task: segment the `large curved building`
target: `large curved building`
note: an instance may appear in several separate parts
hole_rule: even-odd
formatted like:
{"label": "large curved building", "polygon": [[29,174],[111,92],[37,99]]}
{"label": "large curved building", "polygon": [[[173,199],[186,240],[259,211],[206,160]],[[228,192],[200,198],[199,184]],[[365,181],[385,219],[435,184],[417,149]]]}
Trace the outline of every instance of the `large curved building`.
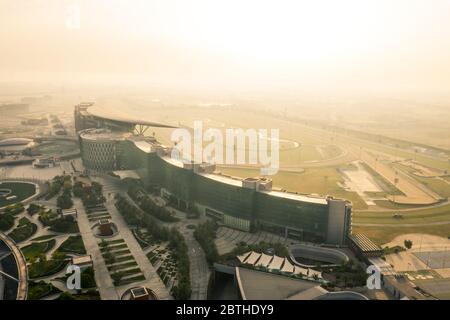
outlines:
{"label": "large curved building", "polygon": [[253,178],[241,179],[220,174],[213,165],[205,163],[187,163],[171,158],[171,148],[163,147],[152,138],[109,129],[87,129],[79,132],[80,148],[84,166],[89,170],[105,171],[124,170],[135,170],[145,185],[158,186],[161,190],[161,195],[178,203],[180,208],[195,207],[201,214],[218,220],[230,227],[246,231],[262,229],[305,241],[333,244],[344,244],[351,231],[351,203],[345,200],[291,193],[272,188],[272,180],[265,178]]}

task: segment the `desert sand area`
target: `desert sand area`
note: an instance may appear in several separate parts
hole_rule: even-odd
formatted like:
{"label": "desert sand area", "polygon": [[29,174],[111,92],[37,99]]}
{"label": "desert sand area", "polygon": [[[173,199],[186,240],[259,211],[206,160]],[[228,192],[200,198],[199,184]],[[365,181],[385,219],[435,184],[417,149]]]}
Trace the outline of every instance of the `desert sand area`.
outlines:
{"label": "desert sand area", "polygon": [[436,203],[442,198],[440,197],[429,190],[427,190],[425,186],[419,186],[419,182],[415,182],[404,174],[400,174],[392,168],[379,161],[368,153],[363,151],[361,154],[361,159],[384,178],[400,190],[404,195],[391,195],[387,197],[394,202],[402,204],[425,205]]}
{"label": "desert sand area", "polygon": [[415,234],[404,234],[395,238],[390,242],[383,246],[392,248],[399,246],[404,246],[404,241],[409,239],[413,243],[412,248],[407,250],[389,254],[385,256],[386,262],[390,264],[397,273],[403,274],[417,287],[427,292],[436,298],[441,299],[450,299],[450,239],[427,234],[413,233]]}
{"label": "desert sand area", "polygon": [[396,237],[391,241],[383,245],[384,247],[387,246],[391,247],[398,246],[403,246],[405,240],[410,240],[413,242],[413,246],[410,250],[413,252],[424,251],[441,251],[446,248],[450,249],[450,240],[442,237],[431,235],[426,234],[422,234],[416,233],[418,234],[406,234]]}

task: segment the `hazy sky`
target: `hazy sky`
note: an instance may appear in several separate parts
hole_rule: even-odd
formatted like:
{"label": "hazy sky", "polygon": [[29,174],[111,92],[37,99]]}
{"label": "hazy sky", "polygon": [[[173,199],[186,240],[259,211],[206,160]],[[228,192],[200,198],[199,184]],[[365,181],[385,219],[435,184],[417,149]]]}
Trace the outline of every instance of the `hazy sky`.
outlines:
{"label": "hazy sky", "polygon": [[[429,90],[450,88],[450,0],[444,0],[291,0],[42,0],[0,0],[0,81],[21,80],[43,80],[55,83],[62,81],[134,81],[160,83],[190,83],[199,85],[296,87],[306,86],[419,89]],[[79,29],[76,20],[78,8],[80,14]]]}

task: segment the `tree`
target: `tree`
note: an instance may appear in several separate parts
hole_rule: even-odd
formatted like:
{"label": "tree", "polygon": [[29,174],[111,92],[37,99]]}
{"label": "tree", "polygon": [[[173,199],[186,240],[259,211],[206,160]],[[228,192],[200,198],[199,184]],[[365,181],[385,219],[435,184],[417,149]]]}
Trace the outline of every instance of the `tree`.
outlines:
{"label": "tree", "polygon": [[68,209],[72,207],[73,206],[73,202],[70,196],[66,194],[63,194],[57,198],[57,206],[63,209]]}
{"label": "tree", "polygon": [[410,249],[412,248],[413,242],[410,240],[405,240],[404,243],[404,245],[406,249]]}

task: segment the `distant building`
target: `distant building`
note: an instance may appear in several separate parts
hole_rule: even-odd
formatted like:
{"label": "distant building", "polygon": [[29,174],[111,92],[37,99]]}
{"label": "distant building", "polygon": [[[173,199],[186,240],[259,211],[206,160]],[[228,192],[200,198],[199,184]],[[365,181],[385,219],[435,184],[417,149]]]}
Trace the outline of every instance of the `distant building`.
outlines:
{"label": "distant building", "polygon": [[35,168],[51,168],[55,166],[56,162],[54,158],[37,158],[32,162],[32,166]]}
{"label": "distant building", "polygon": [[29,111],[29,105],[24,103],[7,103],[9,104],[4,104],[0,105],[0,114],[7,115],[14,115],[24,113],[28,113]]}

